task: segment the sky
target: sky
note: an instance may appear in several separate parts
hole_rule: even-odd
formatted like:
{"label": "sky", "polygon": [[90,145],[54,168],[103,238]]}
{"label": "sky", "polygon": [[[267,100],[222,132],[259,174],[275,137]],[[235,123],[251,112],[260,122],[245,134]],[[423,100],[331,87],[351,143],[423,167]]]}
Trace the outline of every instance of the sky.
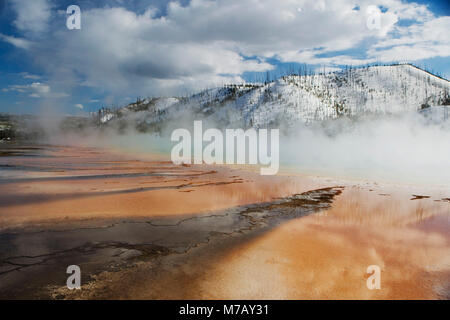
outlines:
{"label": "sky", "polygon": [[[121,106],[135,101],[137,97],[179,96],[228,83],[238,83],[261,80],[268,71],[272,76],[305,64],[312,70],[336,71],[346,65],[359,66],[378,63],[412,62],[450,79],[450,1],[352,0],[184,0],[178,1],[152,0],[0,0],[0,113],[14,113],[41,114],[45,112],[76,115],[85,115],[104,106]],[[67,29],[66,22],[68,18],[67,9],[71,4],[80,7],[81,29]]]}

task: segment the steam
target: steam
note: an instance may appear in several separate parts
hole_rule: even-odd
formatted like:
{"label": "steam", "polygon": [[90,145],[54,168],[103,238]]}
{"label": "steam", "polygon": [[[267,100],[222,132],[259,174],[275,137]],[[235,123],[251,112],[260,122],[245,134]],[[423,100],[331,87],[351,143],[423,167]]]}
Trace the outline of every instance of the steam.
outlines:
{"label": "steam", "polygon": [[[450,186],[450,120],[434,122],[418,113],[413,112],[399,115],[374,115],[351,119],[345,118],[323,122],[312,125],[299,125],[284,132],[280,139],[280,158],[281,168],[300,173],[339,177],[352,178],[375,182],[423,183]],[[156,133],[141,133],[135,127],[136,118],[126,120],[130,123],[123,129],[110,125],[102,128],[94,127],[71,133],[53,132],[47,142],[52,144],[85,146],[111,148],[126,153],[145,156],[158,155],[160,159],[170,161],[170,152],[175,143],[170,140],[171,133],[178,128],[185,128],[192,131],[195,115],[187,115],[164,123]],[[226,128],[239,128],[242,123],[226,123],[225,128],[223,122],[209,118],[209,122],[204,119],[205,128],[218,128],[222,130]],[[285,125],[279,125],[279,129],[285,129]]]}
{"label": "steam", "polygon": [[391,116],[372,116],[356,120],[340,119],[309,127],[303,126],[298,128],[281,142],[281,163],[296,171],[364,179],[371,179],[377,181],[443,184],[450,187],[450,121],[435,123],[430,121],[422,115],[415,113],[408,113],[403,115]]}

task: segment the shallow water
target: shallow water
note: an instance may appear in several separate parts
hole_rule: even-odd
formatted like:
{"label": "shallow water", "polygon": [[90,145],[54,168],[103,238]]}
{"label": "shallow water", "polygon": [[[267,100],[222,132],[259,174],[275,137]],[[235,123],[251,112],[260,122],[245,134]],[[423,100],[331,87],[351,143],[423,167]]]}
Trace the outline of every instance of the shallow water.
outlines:
{"label": "shallow water", "polygon": [[[5,150],[0,160],[0,255],[1,297],[112,298],[178,298],[205,299],[209,298],[384,299],[448,298],[450,283],[450,195],[447,190],[434,186],[392,184],[301,175],[291,173],[269,177],[259,176],[253,169],[221,166],[175,166],[163,159],[140,157],[115,151],[95,148],[45,146],[25,147]],[[85,290],[76,293],[65,290],[65,267],[70,264],[80,264],[86,275]],[[366,267],[375,264],[382,269],[382,290],[368,290]]]}

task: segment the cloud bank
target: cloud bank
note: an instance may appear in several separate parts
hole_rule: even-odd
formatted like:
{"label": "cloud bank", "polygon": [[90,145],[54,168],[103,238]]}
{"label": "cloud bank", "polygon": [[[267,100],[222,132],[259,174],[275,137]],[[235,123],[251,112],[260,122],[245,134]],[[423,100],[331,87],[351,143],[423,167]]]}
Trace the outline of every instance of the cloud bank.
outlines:
{"label": "cloud bank", "polygon": [[[361,0],[354,2],[343,0],[291,0],[287,1],[269,0],[193,0],[183,5],[177,2],[166,2],[166,6],[152,6],[152,2],[136,1],[103,1],[96,7],[88,6],[88,2],[81,2],[82,18],[82,29],[69,31],[65,27],[66,12],[51,0],[11,0],[16,14],[14,24],[21,36],[0,35],[1,39],[27,51],[34,62],[52,81],[64,82],[63,91],[85,87],[108,96],[114,101],[115,97],[177,95],[190,93],[196,90],[232,82],[243,82],[242,73],[274,69],[269,59],[276,59],[282,62],[297,62],[323,65],[329,68],[344,64],[356,65],[374,62],[388,62],[450,56],[450,39],[447,34],[450,27],[450,17],[436,17],[423,5],[395,0]],[[378,28],[369,28],[368,23],[375,13],[378,20]]]}

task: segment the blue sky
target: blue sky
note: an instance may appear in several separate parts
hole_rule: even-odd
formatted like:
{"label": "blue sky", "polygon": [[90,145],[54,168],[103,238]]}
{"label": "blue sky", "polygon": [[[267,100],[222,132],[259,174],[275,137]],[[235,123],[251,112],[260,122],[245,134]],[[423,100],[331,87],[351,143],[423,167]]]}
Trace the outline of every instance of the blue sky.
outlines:
{"label": "blue sky", "polygon": [[[312,70],[337,70],[346,65],[356,66],[377,63],[412,62],[450,78],[450,5],[448,1],[352,0],[295,0],[287,2],[272,0],[253,1],[249,0],[199,0],[171,2],[162,0],[83,0],[79,1],[35,0],[0,0],[0,112],[39,114],[49,111],[61,114],[85,114],[104,106],[122,106],[140,97],[186,95],[202,89],[227,83],[259,80],[264,79],[268,70],[273,76],[289,70],[296,70],[305,63]],[[66,8],[74,3],[81,8],[82,30],[67,30],[66,25]]]}

